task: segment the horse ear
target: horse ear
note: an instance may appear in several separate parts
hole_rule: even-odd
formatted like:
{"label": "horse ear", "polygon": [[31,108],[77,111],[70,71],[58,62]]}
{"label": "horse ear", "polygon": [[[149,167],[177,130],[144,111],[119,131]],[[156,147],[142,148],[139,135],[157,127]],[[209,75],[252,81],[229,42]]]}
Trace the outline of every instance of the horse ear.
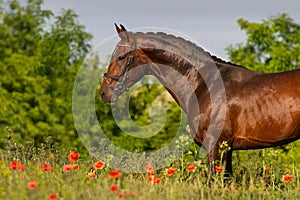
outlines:
{"label": "horse ear", "polygon": [[114,23],[117,33],[120,34],[123,30],[121,28],[120,29],[116,23]]}
{"label": "horse ear", "polygon": [[127,31],[123,25],[121,23],[120,26],[123,31]]}
{"label": "horse ear", "polygon": [[120,23],[120,28],[115,22],[114,26],[115,25],[117,33],[118,33],[120,38],[123,39],[129,40],[128,32],[127,31],[123,25],[121,24]]}

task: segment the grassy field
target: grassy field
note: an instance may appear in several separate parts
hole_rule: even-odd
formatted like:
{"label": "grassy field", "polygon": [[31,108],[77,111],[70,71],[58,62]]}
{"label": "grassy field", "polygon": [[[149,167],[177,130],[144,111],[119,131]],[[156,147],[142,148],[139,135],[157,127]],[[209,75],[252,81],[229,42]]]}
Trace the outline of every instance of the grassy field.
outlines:
{"label": "grassy field", "polygon": [[11,141],[6,144],[6,149],[0,150],[0,199],[123,199],[214,199],[300,199],[299,169],[293,155],[293,148],[291,154],[283,156],[281,151],[272,149],[253,151],[235,152],[234,157],[234,177],[230,180],[224,180],[223,171],[215,175],[213,183],[208,181],[205,160],[190,159],[185,155],[179,160],[164,169],[153,171],[148,167],[144,174],[128,174],[113,170],[107,163],[102,163],[86,154],[80,152],[77,154],[76,149],[58,149],[45,145],[36,149],[33,144],[29,142],[24,145],[17,145]]}

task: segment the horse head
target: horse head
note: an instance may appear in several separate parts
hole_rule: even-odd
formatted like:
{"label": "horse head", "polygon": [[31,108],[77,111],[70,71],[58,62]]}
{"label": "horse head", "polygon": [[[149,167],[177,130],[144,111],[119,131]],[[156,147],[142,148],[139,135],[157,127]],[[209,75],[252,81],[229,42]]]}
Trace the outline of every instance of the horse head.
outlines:
{"label": "horse head", "polygon": [[137,48],[137,39],[135,34],[127,31],[123,25],[118,26],[115,24],[116,29],[119,36],[121,40],[117,44],[115,49],[113,52],[107,72],[104,74],[103,78],[99,92],[103,101],[110,102],[116,101],[119,96],[142,78],[145,74],[145,68],[142,67],[138,68],[142,63],[144,55],[143,56],[142,50]]}

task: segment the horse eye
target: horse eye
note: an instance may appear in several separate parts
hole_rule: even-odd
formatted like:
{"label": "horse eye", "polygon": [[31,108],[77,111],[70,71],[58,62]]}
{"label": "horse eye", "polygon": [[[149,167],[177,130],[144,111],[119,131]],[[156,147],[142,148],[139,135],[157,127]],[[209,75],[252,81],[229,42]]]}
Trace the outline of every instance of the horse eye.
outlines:
{"label": "horse eye", "polygon": [[120,57],[119,55],[117,59],[120,60],[118,61],[125,59],[126,56],[124,55],[120,55]]}

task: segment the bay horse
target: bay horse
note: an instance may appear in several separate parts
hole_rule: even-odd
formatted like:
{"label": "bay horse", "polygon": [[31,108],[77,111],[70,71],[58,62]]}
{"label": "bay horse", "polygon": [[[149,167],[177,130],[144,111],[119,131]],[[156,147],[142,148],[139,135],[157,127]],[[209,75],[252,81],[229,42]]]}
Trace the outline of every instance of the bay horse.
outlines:
{"label": "bay horse", "polygon": [[[287,144],[300,138],[300,69],[279,73],[260,73],[248,70],[244,67],[227,62],[209,54],[200,47],[184,39],[163,33],[138,33],[129,32],[121,25],[115,25],[120,39],[112,55],[111,61],[107,71],[104,75],[99,92],[102,99],[106,102],[116,101],[120,95],[146,75],[153,75],[160,81],[187,115],[191,134],[195,142],[202,145],[207,151],[210,175],[215,173],[216,159],[225,165],[226,173],[232,175],[232,150],[238,150],[259,149]],[[225,91],[222,95],[217,86],[216,93],[217,99],[215,103],[217,112],[213,112],[210,90],[214,85],[215,80],[222,80]],[[169,66],[188,80],[194,91],[187,90],[186,82],[176,78],[170,70],[159,67],[163,65]],[[220,125],[214,130],[220,129],[220,135],[208,134],[209,124],[213,121]],[[220,159],[220,145],[224,140],[232,148]],[[195,103],[190,96],[194,92],[199,103]],[[216,67],[216,71],[209,71],[212,64]],[[214,80],[211,86],[207,84],[207,80]],[[223,121],[220,115],[224,115]]]}

